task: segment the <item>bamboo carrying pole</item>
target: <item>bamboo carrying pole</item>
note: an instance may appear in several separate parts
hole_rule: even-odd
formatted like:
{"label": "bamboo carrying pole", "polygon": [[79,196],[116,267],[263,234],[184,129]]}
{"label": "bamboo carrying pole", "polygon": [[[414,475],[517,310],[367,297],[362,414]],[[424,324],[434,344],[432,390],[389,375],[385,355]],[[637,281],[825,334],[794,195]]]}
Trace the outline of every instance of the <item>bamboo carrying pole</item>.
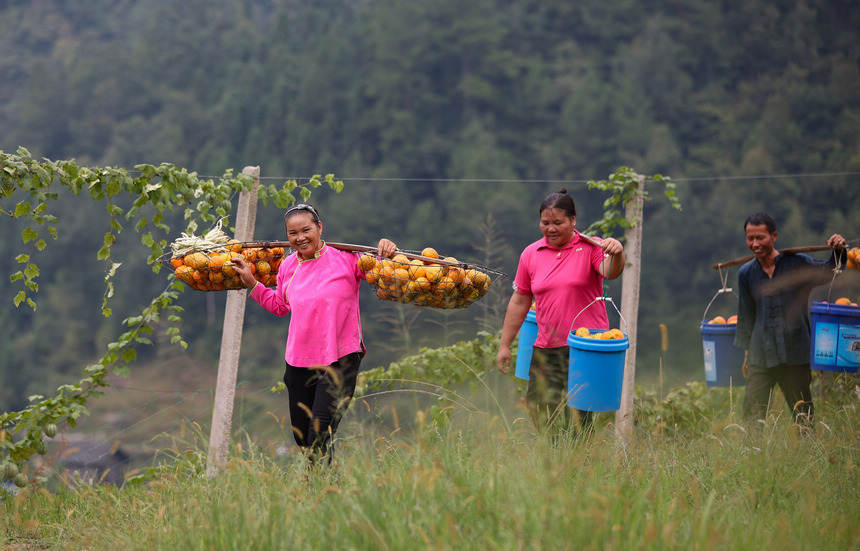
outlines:
{"label": "bamboo carrying pole", "polygon": [[[467,269],[474,267],[470,264],[458,261],[451,261],[429,257],[397,250],[396,253],[404,256],[410,260],[418,259],[426,263],[431,263],[446,266],[459,266]],[[369,253],[376,254],[379,248],[375,246],[360,245],[332,242],[325,242],[328,246],[339,250],[346,251]],[[250,241],[242,244],[247,247],[283,247],[287,248],[291,246],[288,241]],[[590,242],[598,244],[589,238]]]}
{"label": "bamboo carrying pole", "polygon": [[[223,330],[213,409],[207,466],[207,476],[212,477],[218,474],[225,463],[228,455],[231,430],[233,409],[246,301],[247,289],[227,291]],[[254,176],[255,182],[251,189],[240,194],[237,212],[235,238],[241,241],[250,241],[253,237],[256,216],[257,200],[257,188],[260,176],[260,166],[243,168],[243,174]]]}
{"label": "bamboo carrying pole", "polygon": [[[784,253],[798,253],[820,251],[832,249],[827,245],[817,245],[813,246],[802,246],[783,249],[779,249],[779,252]],[[745,263],[756,257],[753,255],[750,255],[738,258],[725,262],[713,264],[713,269],[717,270]]]}

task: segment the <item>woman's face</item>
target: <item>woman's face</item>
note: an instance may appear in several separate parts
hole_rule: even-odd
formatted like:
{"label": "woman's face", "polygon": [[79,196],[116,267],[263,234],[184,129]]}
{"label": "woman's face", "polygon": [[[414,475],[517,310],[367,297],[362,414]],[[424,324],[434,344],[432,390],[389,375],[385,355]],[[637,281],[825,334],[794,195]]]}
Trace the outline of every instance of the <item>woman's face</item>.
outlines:
{"label": "woman's face", "polygon": [[321,238],[322,224],[314,221],[313,215],[309,212],[297,212],[288,217],[285,224],[286,228],[287,237],[291,247],[296,250],[303,259],[311,259],[321,246]]}
{"label": "woman's face", "polygon": [[555,247],[561,247],[568,243],[573,235],[576,217],[568,217],[563,210],[555,208],[550,208],[545,210],[541,213],[540,224],[540,229],[549,244]]}

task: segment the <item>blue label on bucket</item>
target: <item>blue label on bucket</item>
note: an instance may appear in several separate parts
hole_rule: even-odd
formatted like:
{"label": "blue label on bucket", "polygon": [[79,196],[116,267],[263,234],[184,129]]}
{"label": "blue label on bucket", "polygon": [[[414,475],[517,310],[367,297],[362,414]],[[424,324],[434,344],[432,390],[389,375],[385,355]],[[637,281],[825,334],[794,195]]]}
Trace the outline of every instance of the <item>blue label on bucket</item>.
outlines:
{"label": "blue label on bucket", "polygon": [[835,365],[836,361],[839,329],[839,324],[835,323],[817,322],[814,338],[814,363],[822,365]]}
{"label": "blue label on bucket", "polygon": [[717,373],[715,359],[715,352],[716,346],[715,341],[703,340],[705,371],[706,381],[711,382],[715,382],[717,379]]}
{"label": "blue label on bucket", "polygon": [[839,324],[836,364],[838,366],[857,366],[860,362],[860,326],[856,325],[847,325]]}

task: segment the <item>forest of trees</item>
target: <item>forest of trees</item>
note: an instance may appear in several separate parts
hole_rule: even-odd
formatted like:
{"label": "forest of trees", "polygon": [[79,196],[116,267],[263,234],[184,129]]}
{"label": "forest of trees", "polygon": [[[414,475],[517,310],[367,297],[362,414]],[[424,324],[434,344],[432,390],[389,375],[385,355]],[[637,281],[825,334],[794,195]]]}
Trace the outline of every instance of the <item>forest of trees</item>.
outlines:
{"label": "forest of trees", "polygon": [[[683,211],[674,211],[655,188],[645,208],[638,356],[640,379],[653,381],[660,365],[668,381],[698,380],[703,377],[699,323],[721,281],[711,264],[746,254],[741,223],[750,212],[766,209],[780,222],[780,246],[823,244],[832,232],[860,239],[860,7],[852,0],[656,0],[652,1],[548,0],[319,0],[108,0],[0,2],[0,150],[13,154],[22,145],[37,158],[76,159],[80,165],[125,167],[166,162],[212,177],[253,164],[275,181],[333,173],[347,184],[340,196],[320,188],[311,199],[321,210],[328,240],[367,244],[388,236],[406,250],[432,246],[445,253],[514,274],[519,250],[539,237],[537,207],[546,194],[566,186],[577,201],[579,229],[600,218],[605,195],[586,188],[587,180],[601,180],[621,166],[674,179]],[[30,393],[51,391],[60,380],[79,373],[119,333],[122,316],[132,315],[168,282],[148,269],[133,236],[114,253],[122,263],[111,319],[101,317],[104,268],[95,258],[102,236],[102,208],[70,193],[58,206],[60,237],[38,261],[42,271],[37,311],[11,305],[16,289],[0,288],[0,409],[21,407]],[[501,327],[501,314],[510,291],[510,278],[468,311],[434,312],[379,302],[368,293],[362,296],[369,368],[397,359],[403,354]],[[217,359],[224,294],[187,292],[184,334],[193,354],[205,361]],[[286,325],[249,306],[242,360],[277,378]],[[22,246],[15,221],[3,216],[0,269],[10,275]],[[283,238],[280,212],[260,207],[257,238]],[[831,293],[857,295],[860,273],[843,273]],[[660,350],[660,323],[669,326],[670,349]],[[736,307],[726,298],[713,306],[731,314]],[[620,283],[612,282],[608,293],[620,303]],[[157,353],[141,351],[141,361],[157,360]]]}

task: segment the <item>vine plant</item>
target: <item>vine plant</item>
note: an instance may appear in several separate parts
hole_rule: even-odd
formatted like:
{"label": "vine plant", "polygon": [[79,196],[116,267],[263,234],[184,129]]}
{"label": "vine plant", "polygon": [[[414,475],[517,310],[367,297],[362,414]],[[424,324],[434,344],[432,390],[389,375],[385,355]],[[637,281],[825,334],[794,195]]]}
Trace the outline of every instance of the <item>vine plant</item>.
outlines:
{"label": "vine plant", "polygon": [[[110,218],[102,246],[94,256],[106,264],[105,291],[101,311],[107,317],[112,315],[109,300],[114,294],[113,277],[121,265],[111,261],[111,248],[127,223],[139,234],[142,245],[149,250],[148,262],[156,274],[162,268],[157,259],[164,253],[171,230],[164,215],[183,208],[186,232],[193,233],[204,225],[211,225],[229,215],[233,195],[254,186],[253,176],[228,171],[216,182],[170,164],[134,166],[133,175],[125,168],[105,167],[99,168],[81,167],[73,160],[35,160],[25,148],[19,148],[14,155],[0,151],[0,216],[23,221],[27,225],[20,234],[26,250],[15,257],[22,269],[10,275],[10,281],[22,287],[12,301],[17,308],[24,303],[36,310],[39,270],[35,256],[48,246],[48,238],[57,239],[56,216],[50,213],[51,202],[57,200],[59,186],[72,191],[76,196],[87,195],[105,206]],[[30,405],[21,411],[0,413],[0,478],[10,478],[23,487],[29,482],[21,467],[32,455],[46,452],[45,436],[55,436],[58,422],[74,427],[81,416],[87,414],[86,404],[89,398],[100,396],[110,385],[106,377],[111,373],[127,377],[139,344],[149,344],[156,324],[165,324],[172,343],[187,347],[179,332],[182,308],[174,303],[187,286],[175,280],[138,315],[122,320],[129,329],[111,344],[98,362],[85,367],[80,382],[58,386],[56,396],[47,398],[40,395],[29,396]],[[301,184],[289,179],[282,185],[257,186],[257,193],[263,204],[285,208],[294,202],[296,190],[305,201],[323,181],[322,176],[316,175]],[[344,184],[329,173],[323,179],[337,193]],[[123,209],[118,203],[125,197],[131,198],[131,208]]]}
{"label": "vine plant", "polygon": [[[639,197],[644,201],[651,199],[646,189],[649,182],[665,184],[665,196],[673,209],[681,210],[681,206],[675,192],[675,185],[669,177],[658,174],[647,176],[639,175],[631,167],[621,166],[605,180],[599,181],[591,181],[587,183],[588,188],[609,192],[610,196],[603,203],[603,217],[591,224],[585,233],[599,232],[602,236],[611,236],[616,228],[620,227],[624,229],[631,228],[641,221],[641,213],[635,214],[630,219],[625,216],[626,206]],[[644,180],[641,187],[640,178]]]}

